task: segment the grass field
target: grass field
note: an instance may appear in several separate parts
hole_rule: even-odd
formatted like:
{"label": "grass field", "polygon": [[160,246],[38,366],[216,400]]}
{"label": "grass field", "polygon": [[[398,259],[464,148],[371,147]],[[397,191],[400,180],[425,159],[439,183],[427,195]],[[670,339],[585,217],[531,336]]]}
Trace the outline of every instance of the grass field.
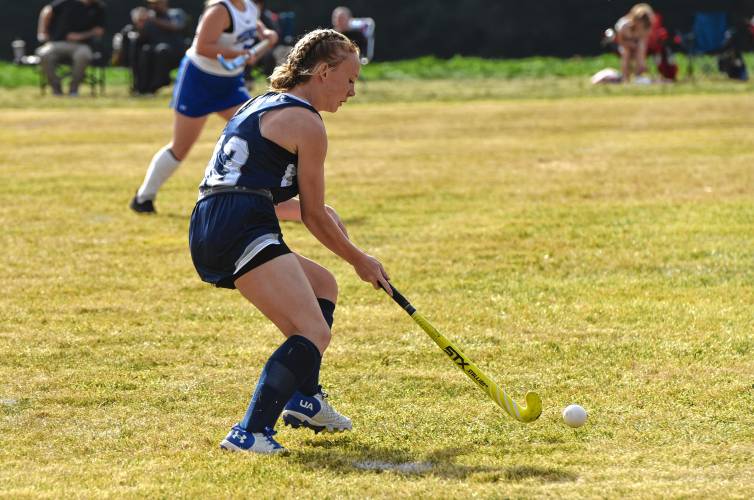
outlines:
{"label": "grass field", "polygon": [[[38,99],[33,88],[0,91],[0,211],[3,282],[0,316],[0,497],[162,497],[469,498],[534,497],[751,498],[754,494],[754,155],[751,86],[719,82],[671,87],[591,89],[574,80],[481,80],[474,82],[366,82],[353,104],[325,118],[329,130],[328,201],[340,211],[355,241],[384,262],[396,284],[429,319],[518,401],[527,389],[539,391],[545,404],[541,419],[527,426],[511,420],[465,378],[393,302],[358,279],[349,267],[318,245],[300,224],[284,223],[288,245],[333,269],[342,288],[332,343],[325,357],[323,380],[335,406],[354,420],[354,433],[323,437],[281,427],[278,439],[293,451],[287,458],[222,454],[217,443],[241,416],[265,358],[282,339],[270,324],[235,293],[205,286],[194,273],[187,247],[187,223],[201,175],[222,123],[213,117],[192,154],[159,196],[157,217],[137,217],[126,208],[153,152],[168,140],[171,120],[164,96],[153,100],[127,100],[124,88],[113,88],[108,99]],[[591,413],[587,425],[574,431],[561,423],[560,410],[577,402]]]}

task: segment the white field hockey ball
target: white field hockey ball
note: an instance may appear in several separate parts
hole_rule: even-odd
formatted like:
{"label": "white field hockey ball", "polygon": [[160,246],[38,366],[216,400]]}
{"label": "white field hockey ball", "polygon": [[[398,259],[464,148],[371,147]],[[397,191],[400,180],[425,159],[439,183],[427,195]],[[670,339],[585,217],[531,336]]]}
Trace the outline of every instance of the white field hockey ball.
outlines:
{"label": "white field hockey ball", "polygon": [[573,428],[577,428],[582,426],[586,422],[588,417],[587,413],[585,409],[579,405],[575,404],[571,404],[564,409],[562,414],[563,420],[565,424]]}

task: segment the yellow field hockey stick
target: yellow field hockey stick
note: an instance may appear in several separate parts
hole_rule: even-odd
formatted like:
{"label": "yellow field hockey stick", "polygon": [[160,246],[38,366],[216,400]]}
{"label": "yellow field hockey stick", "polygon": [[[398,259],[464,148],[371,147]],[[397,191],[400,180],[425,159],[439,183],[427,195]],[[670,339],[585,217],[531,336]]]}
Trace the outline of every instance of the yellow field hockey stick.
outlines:
{"label": "yellow field hockey stick", "polygon": [[542,410],[542,402],[538,394],[534,392],[527,392],[525,396],[526,406],[522,407],[515,402],[484,373],[453,343],[436,330],[409,302],[391,283],[393,293],[392,299],[406,311],[411,317],[469,378],[485,391],[492,400],[512,417],[518,421],[527,423],[535,421],[540,415]]}

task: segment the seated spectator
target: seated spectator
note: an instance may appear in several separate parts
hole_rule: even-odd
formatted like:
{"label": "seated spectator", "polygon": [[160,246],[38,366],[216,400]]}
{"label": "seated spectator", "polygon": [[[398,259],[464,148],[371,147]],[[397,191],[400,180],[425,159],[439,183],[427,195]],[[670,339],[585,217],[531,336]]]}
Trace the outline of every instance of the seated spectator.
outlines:
{"label": "seated spectator", "polygon": [[646,70],[647,45],[652,26],[654,15],[653,9],[646,3],[635,4],[628,14],[620,18],[615,25],[615,39],[621,58],[621,74],[624,82],[629,82],[632,76],[640,77]]}
{"label": "seated spectator", "polygon": [[61,81],[57,73],[57,66],[62,62],[69,62],[73,66],[69,94],[76,97],[80,84],[84,78],[87,66],[92,62],[93,54],[91,44],[104,35],[105,13],[103,4],[98,0],[56,0],[42,8],[39,18],[37,35],[39,42],[44,44],[36,50],[41,66],[52,89],[53,95],[63,95]]}
{"label": "seated spectator", "polygon": [[135,27],[137,24],[142,23],[149,15],[149,9],[144,6],[139,6],[131,9],[130,14],[131,23],[127,24],[117,33],[113,36],[112,45],[113,52],[111,62],[112,66],[118,66],[127,68],[131,68],[133,64],[133,48],[139,37],[139,33]]}
{"label": "seated spectator", "polygon": [[147,0],[148,8],[138,7],[132,11],[133,29],[128,35],[128,60],[133,73],[134,92],[138,94],[154,94],[162,87],[170,84],[170,70],[177,68],[186,49],[184,37],[187,22],[185,13],[179,9],[169,9],[168,0]]}
{"label": "seated spectator", "polygon": [[[282,39],[282,35],[278,19],[278,15],[274,12],[266,8],[264,0],[253,0],[259,12],[259,19],[267,28],[276,32],[277,38],[270,41],[274,47],[278,41]],[[248,84],[251,84],[251,71],[255,68],[259,69],[265,77],[269,77],[278,63],[274,52],[271,50],[266,52],[264,56],[252,66],[247,66],[244,76]],[[256,43],[260,42],[261,38],[257,35]]]}
{"label": "seated spectator", "polygon": [[723,46],[718,58],[718,67],[720,71],[727,74],[729,78],[742,81],[748,81],[749,77],[744,57],[744,52],[752,49],[754,39],[752,25],[748,19],[739,19],[732,23],[732,27],[726,32]]}
{"label": "seated spectator", "polygon": [[353,17],[349,8],[343,6],[339,6],[334,9],[332,13],[332,22],[333,28],[346,36],[358,46],[361,54],[365,55],[367,54],[368,42],[364,34],[359,30],[351,28],[351,21]]}

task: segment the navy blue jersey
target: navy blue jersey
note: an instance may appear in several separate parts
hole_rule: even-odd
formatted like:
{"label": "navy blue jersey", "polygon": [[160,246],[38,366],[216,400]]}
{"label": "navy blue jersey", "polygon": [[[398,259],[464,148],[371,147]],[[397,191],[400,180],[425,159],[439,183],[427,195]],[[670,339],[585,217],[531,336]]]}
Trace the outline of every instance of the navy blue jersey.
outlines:
{"label": "navy blue jersey", "polygon": [[239,187],[253,189],[268,189],[271,193],[276,204],[298,195],[297,170],[298,156],[262,136],[260,129],[260,118],[265,112],[286,107],[296,106],[306,108],[319,115],[313,107],[304,101],[289,94],[269,92],[247,102],[228,123],[216,146],[206,170],[204,179],[200,185],[200,197],[208,191],[221,191],[225,188]]}

